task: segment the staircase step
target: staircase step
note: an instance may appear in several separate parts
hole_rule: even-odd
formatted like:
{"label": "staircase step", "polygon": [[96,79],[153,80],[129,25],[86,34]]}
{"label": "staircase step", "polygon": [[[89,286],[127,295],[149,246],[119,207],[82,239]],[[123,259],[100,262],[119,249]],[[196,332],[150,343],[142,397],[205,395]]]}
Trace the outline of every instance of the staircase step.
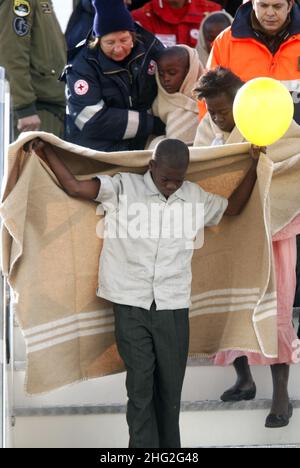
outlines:
{"label": "staircase step", "polygon": [[[19,417],[55,416],[95,415],[108,414],[122,414],[126,413],[126,404],[114,404],[112,405],[104,405],[68,406],[42,407],[14,407],[14,416]],[[181,402],[181,412],[201,412],[224,411],[240,411],[269,410],[271,406],[272,400],[264,400],[259,400],[236,402],[237,403],[229,402],[225,403],[221,401],[213,401],[213,400],[189,402]],[[292,402],[294,410],[300,409],[300,400],[293,400]]]}
{"label": "staircase step", "polygon": [[[128,447],[128,432],[125,415],[126,402],[125,373],[108,376],[68,386],[43,395],[29,396],[24,394],[25,362],[25,345],[21,331],[17,325],[14,329],[15,371],[14,376],[13,395],[15,407],[16,425],[13,429],[14,447],[54,448],[59,447],[81,448],[98,447]],[[183,447],[300,447],[300,366],[291,366],[290,395],[294,402],[294,415],[288,427],[274,430],[264,428],[264,421],[271,405],[272,385],[270,370],[264,367],[252,367],[253,373],[258,389],[257,400],[232,404],[219,401],[219,397],[223,391],[231,386],[235,380],[235,373],[232,367],[214,367],[209,359],[195,359],[189,361],[184,382],[181,421]],[[294,309],[295,325],[297,327],[300,308]]]}
{"label": "staircase step", "polygon": [[[183,402],[180,422],[183,447],[191,448],[218,447],[285,447],[300,446],[300,401],[294,401],[295,408],[294,414],[288,426],[280,429],[265,429],[264,422],[271,404],[270,400],[263,400],[235,405],[216,402]],[[88,448],[92,447],[105,448],[122,448],[128,447],[128,430],[124,413],[125,405],[117,406],[108,408],[104,408],[100,406],[91,408],[74,408],[71,413],[70,408],[16,408],[16,425],[14,429],[15,448]]]}

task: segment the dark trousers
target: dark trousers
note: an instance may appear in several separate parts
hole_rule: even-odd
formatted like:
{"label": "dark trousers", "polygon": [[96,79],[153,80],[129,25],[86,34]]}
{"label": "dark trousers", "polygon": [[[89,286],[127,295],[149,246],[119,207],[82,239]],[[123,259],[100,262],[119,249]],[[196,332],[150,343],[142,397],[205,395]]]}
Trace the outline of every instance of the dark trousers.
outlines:
{"label": "dark trousers", "polygon": [[181,394],[187,361],[189,341],[189,328],[188,309],[157,311],[154,302],[149,310],[123,305],[114,304],[116,341],[119,352],[125,364],[127,372],[126,385],[128,397],[127,416],[130,439],[129,447],[136,448],[180,448],[179,418]]}

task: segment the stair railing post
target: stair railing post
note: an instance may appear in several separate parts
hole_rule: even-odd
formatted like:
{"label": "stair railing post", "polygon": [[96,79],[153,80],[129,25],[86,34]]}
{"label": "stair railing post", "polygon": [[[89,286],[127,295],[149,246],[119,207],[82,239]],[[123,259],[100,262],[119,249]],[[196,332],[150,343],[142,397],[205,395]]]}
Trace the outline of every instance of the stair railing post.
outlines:
{"label": "stair railing post", "polygon": [[[7,445],[8,435],[8,426],[11,416],[8,403],[11,399],[7,393],[7,367],[9,363],[11,342],[10,340],[11,334],[11,329],[9,328],[10,318],[10,314],[8,306],[8,288],[6,279],[1,270],[0,287],[0,341],[1,345],[0,356],[0,418],[0,447],[4,449]],[[0,183],[2,184],[5,167],[5,155],[9,145],[11,132],[10,97],[9,85],[5,77],[5,72],[4,68],[0,67]]]}

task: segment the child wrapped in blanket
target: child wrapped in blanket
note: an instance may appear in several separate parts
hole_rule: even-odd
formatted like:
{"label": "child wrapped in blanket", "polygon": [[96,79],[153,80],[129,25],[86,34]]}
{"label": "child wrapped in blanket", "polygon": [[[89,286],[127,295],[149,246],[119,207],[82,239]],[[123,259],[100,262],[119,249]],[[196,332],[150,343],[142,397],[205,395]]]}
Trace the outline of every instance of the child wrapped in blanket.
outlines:
{"label": "child wrapped in blanket", "polygon": [[[226,402],[230,401],[234,402],[254,399],[256,395],[256,386],[250,369],[250,365],[270,365],[273,383],[273,389],[272,408],[264,423],[267,428],[280,428],[288,425],[293,412],[293,407],[290,401],[288,391],[289,367],[293,362],[293,343],[297,338],[292,322],[292,315],[296,281],[295,269],[296,261],[296,236],[300,231],[300,215],[272,237],[273,252],[277,285],[278,350],[278,358],[268,358],[258,353],[247,351],[234,350],[219,351],[214,358],[214,365],[224,366],[233,365],[237,375],[236,383],[221,395],[221,400]],[[238,91],[244,84],[242,80],[227,68],[217,67],[202,76],[195,90],[198,98],[205,101],[208,112],[199,125],[194,143],[195,147],[225,145],[235,143],[241,143],[245,140],[235,125],[233,113],[233,102]]]}
{"label": "child wrapped in blanket", "polygon": [[165,138],[173,138],[181,140],[188,145],[192,145],[194,141],[198,125],[198,109],[197,102],[192,93],[196,83],[202,74],[203,70],[197,51],[185,45],[180,45],[163,50],[157,62],[157,68],[156,76],[158,87],[158,94],[153,104],[152,108],[154,115],[160,118],[166,125],[166,135],[158,137],[151,141],[148,145],[149,149],[154,148],[159,141]]}

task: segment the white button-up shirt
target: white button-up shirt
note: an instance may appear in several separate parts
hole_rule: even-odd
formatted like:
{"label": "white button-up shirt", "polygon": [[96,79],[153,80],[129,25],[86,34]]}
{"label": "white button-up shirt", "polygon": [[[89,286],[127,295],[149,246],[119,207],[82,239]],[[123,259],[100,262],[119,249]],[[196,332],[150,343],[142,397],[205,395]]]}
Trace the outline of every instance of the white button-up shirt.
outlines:
{"label": "white button-up shirt", "polygon": [[167,199],[161,194],[152,179],[150,171],[143,175],[127,173],[120,173],[114,176],[99,176],[101,183],[100,191],[95,201],[100,202],[105,214],[105,228],[103,248],[100,256],[99,277],[99,285],[97,295],[115,303],[150,309],[152,302],[156,302],[157,310],[164,310],[188,308],[190,304],[191,286],[191,263],[193,252],[192,244],[197,232],[207,226],[218,225],[228,205],[227,199],[204,191],[197,184],[185,181],[179,190]]}

